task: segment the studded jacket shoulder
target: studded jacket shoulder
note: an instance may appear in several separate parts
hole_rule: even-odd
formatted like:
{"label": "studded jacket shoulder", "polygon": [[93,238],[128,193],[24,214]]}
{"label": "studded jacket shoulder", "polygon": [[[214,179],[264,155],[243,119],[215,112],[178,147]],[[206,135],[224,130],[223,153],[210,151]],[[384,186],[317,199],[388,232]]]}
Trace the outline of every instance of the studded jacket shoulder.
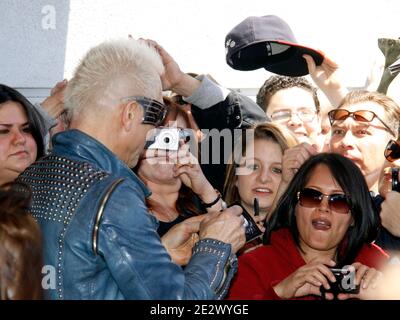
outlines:
{"label": "studded jacket shoulder", "polygon": [[[192,259],[184,270],[172,262],[157,233],[158,222],[148,211],[145,205],[145,198],[151,193],[135,174],[107,148],[96,140],[77,130],[71,130],[57,135],[53,138],[54,153],[37,161],[20,176],[19,180],[29,185],[32,190],[31,212],[40,225],[43,235],[44,255],[46,270],[54,270],[54,277],[50,277],[45,289],[47,297],[53,299],[218,299],[225,295],[236,269],[236,256],[232,254],[230,245],[210,239],[203,239],[196,246]],[[100,204],[112,183],[119,179],[123,179],[114,189],[106,202],[101,218],[98,222],[98,237],[96,241],[96,255],[93,250],[93,233]]]}

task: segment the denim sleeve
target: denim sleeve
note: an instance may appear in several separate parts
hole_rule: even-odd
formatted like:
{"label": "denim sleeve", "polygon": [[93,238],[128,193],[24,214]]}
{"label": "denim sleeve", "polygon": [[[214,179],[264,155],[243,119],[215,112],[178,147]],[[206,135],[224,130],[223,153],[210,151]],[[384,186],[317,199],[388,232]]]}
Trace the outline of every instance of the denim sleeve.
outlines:
{"label": "denim sleeve", "polygon": [[208,261],[207,265],[213,265],[215,269],[211,273],[206,271],[204,273],[209,277],[207,283],[209,283],[212,290],[215,294],[215,299],[223,299],[227,294],[231,281],[236,273],[237,271],[237,258],[235,254],[231,253],[231,245],[212,239],[202,239],[195,245],[192,258],[184,271],[192,273],[201,272],[199,269],[203,268],[204,264],[198,262],[203,261]]}
{"label": "denim sleeve", "polygon": [[[156,230],[157,226],[156,219],[149,214],[144,202],[144,196],[142,191],[131,182],[123,182],[115,190],[106,205],[102,221],[100,225],[98,250],[105,260],[112,276],[126,299],[168,299],[172,300],[181,299],[215,299],[225,294],[227,284],[235,271],[235,265],[230,253],[230,245],[208,240],[200,241],[195,250],[191,261],[184,270],[179,266],[173,263],[169,255],[163,246]],[[232,262],[232,268],[226,266]]]}

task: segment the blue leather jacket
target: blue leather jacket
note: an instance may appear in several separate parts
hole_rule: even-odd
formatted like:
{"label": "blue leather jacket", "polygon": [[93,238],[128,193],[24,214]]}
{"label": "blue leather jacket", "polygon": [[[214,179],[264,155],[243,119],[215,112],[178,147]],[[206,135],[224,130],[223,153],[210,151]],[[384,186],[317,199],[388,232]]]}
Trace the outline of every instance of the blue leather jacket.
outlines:
{"label": "blue leather jacket", "polygon": [[[192,258],[184,270],[172,262],[157,233],[158,221],[148,211],[145,205],[145,198],[151,193],[135,174],[106,147],[91,137],[77,130],[72,130],[55,135],[53,139],[53,153],[30,166],[18,179],[30,185],[33,193],[31,211],[41,227],[43,233],[45,264],[55,267],[56,275],[55,287],[47,291],[51,299],[216,299],[223,298],[237,267],[236,255],[231,254],[231,245],[210,239],[204,239],[198,242],[194,248]],[[111,193],[110,185],[116,186]],[[100,214],[99,207],[105,210]],[[105,201],[106,194],[110,197]]]}

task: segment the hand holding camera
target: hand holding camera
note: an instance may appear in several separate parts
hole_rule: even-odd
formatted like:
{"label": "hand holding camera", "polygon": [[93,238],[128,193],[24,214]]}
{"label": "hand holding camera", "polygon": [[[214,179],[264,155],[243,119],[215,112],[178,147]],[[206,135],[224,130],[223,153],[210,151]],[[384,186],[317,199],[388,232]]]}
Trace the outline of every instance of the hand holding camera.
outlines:
{"label": "hand holding camera", "polygon": [[336,298],[340,293],[347,294],[358,294],[360,289],[360,284],[356,285],[356,279],[355,272],[354,268],[330,268],[331,272],[335,278],[335,281],[329,281],[330,288],[326,289],[324,286],[320,285],[321,296],[324,297],[326,293],[332,293]]}
{"label": "hand holding camera", "polygon": [[[327,290],[331,289],[328,281],[335,282],[336,278],[329,269],[334,267],[336,262],[326,257],[318,257],[300,267],[295,271],[275,286],[273,288],[276,294],[283,299],[289,299],[311,295],[321,296],[320,287],[322,286]],[[332,293],[327,293],[326,298],[330,299],[334,298]]]}
{"label": "hand holding camera", "polygon": [[178,151],[180,145],[180,141],[187,143],[191,138],[191,133],[189,129],[175,128],[174,127],[166,128],[159,127],[151,130],[149,134],[150,136],[147,140],[145,145],[145,149],[155,149],[171,151]]}
{"label": "hand holding camera", "polygon": [[340,286],[342,286],[337,293],[336,297],[340,300],[351,299],[355,298],[358,299],[371,299],[376,296],[376,290],[381,281],[382,273],[374,268],[369,267],[358,262],[354,262],[351,266],[344,267],[346,268],[339,269],[342,275],[338,276],[341,281]]}

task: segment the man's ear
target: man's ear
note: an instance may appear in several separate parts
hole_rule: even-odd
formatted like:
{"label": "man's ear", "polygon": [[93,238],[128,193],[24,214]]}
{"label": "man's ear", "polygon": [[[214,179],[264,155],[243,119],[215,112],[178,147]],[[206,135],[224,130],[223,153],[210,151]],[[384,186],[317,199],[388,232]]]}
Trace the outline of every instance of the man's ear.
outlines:
{"label": "man's ear", "polygon": [[121,121],[123,126],[125,130],[130,131],[132,128],[134,124],[135,120],[137,107],[136,102],[133,101],[126,104],[122,107],[121,117]]}

